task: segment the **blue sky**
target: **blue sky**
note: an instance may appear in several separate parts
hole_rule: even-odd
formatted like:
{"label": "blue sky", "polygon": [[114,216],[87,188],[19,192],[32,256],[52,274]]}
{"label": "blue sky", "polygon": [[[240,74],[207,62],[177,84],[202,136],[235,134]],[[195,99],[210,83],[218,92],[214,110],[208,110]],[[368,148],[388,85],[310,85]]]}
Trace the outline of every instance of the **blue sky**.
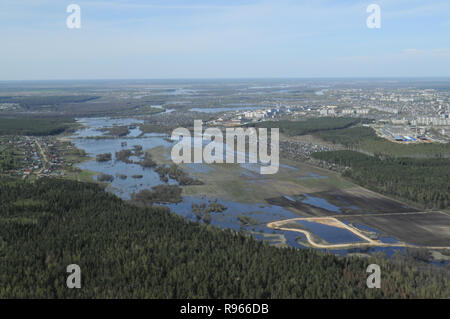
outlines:
{"label": "blue sky", "polygon": [[[333,77],[450,76],[450,0],[387,0],[383,1],[333,0],[241,0],[159,1],[129,0],[0,0],[0,80],[98,79],[141,78],[236,78],[279,77]],[[66,8],[71,2],[81,6],[81,29],[67,29],[66,24]],[[381,29],[368,29],[366,7],[373,3],[381,6]]]}

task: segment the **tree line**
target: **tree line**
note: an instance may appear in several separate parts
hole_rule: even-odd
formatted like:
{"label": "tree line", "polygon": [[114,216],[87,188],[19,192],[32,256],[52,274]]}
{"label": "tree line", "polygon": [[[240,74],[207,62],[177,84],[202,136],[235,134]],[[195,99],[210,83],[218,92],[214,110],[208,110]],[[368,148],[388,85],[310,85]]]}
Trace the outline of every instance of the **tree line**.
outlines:
{"label": "tree line", "polygon": [[62,133],[68,129],[73,126],[74,120],[72,119],[61,119],[57,118],[47,119],[21,118],[19,117],[17,118],[0,118],[0,135],[28,135],[37,136],[56,135]]}

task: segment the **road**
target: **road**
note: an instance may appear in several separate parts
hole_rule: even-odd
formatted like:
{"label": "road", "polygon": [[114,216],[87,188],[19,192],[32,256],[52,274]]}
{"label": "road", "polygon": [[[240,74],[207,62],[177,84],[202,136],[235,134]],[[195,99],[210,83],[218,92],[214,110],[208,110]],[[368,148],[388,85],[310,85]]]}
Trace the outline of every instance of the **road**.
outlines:
{"label": "road", "polygon": [[36,145],[38,146],[39,151],[42,162],[42,166],[40,170],[35,173],[39,176],[45,168],[47,167],[49,163],[46,153],[44,152],[42,147],[38,139],[36,137],[34,140]]}
{"label": "road", "polygon": [[[327,217],[318,217],[296,218],[279,221],[271,222],[267,224],[267,227],[271,229],[298,232],[302,233],[305,235],[308,242],[312,247],[326,249],[345,249],[363,247],[396,247],[415,248],[438,249],[450,249],[450,246],[420,246],[403,243],[384,243],[378,240],[370,239],[355,228],[345,224],[333,216]],[[331,244],[323,244],[315,242],[313,237],[313,233],[307,230],[283,227],[284,224],[297,221],[298,220],[303,220],[311,222],[316,222],[329,225],[333,227],[343,228],[353,233],[366,241],[362,243],[353,243]],[[426,214],[430,212],[411,212],[409,213],[399,213],[402,214]],[[389,215],[391,214],[375,214],[371,216],[380,215]],[[335,216],[339,218],[343,216]],[[393,215],[399,215],[394,213]]]}

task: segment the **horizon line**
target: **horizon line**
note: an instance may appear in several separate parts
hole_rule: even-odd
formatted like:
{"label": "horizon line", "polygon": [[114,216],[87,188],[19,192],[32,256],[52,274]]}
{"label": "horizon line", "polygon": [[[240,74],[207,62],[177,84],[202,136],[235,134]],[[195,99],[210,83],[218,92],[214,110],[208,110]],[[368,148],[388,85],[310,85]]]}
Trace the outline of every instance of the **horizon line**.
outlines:
{"label": "horizon line", "polygon": [[165,81],[188,80],[310,80],[333,79],[409,79],[446,79],[450,80],[450,75],[448,76],[323,76],[301,77],[182,77],[160,78],[88,78],[66,79],[62,78],[58,79],[16,79],[0,80],[0,83],[9,82],[57,82],[80,81]]}

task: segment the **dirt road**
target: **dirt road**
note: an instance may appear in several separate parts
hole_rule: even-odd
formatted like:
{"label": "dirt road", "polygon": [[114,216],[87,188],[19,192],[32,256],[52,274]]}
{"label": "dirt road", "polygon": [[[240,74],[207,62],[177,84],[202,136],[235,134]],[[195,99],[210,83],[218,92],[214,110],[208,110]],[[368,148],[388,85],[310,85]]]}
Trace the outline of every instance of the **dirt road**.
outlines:
{"label": "dirt road", "polygon": [[[439,247],[437,246],[418,246],[405,243],[384,243],[378,240],[371,239],[363,234],[358,230],[340,221],[334,217],[330,216],[331,217],[317,217],[297,218],[273,222],[267,224],[268,227],[272,229],[297,232],[303,233],[305,235],[308,242],[312,247],[326,249],[345,249],[363,247],[396,247],[415,248],[438,249],[450,249],[450,246]],[[314,241],[313,233],[307,230],[295,228],[282,227],[286,224],[297,221],[298,220],[302,220],[325,224],[334,227],[343,228],[353,233],[365,241],[366,242],[360,243],[325,244],[318,243]],[[411,213],[400,213],[403,214],[418,214],[417,212],[413,212]],[[425,214],[429,212],[420,212],[420,214]],[[380,215],[387,215],[385,214],[377,214]]]}
{"label": "dirt road", "polygon": [[42,160],[42,165],[41,169],[35,173],[39,176],[42,172],[47,167],[49,162],[47,156],[43,150],[43,149],[38,139],[36,137],[34,140],[36,145],[37,145],[39,150],[40,156]]}

